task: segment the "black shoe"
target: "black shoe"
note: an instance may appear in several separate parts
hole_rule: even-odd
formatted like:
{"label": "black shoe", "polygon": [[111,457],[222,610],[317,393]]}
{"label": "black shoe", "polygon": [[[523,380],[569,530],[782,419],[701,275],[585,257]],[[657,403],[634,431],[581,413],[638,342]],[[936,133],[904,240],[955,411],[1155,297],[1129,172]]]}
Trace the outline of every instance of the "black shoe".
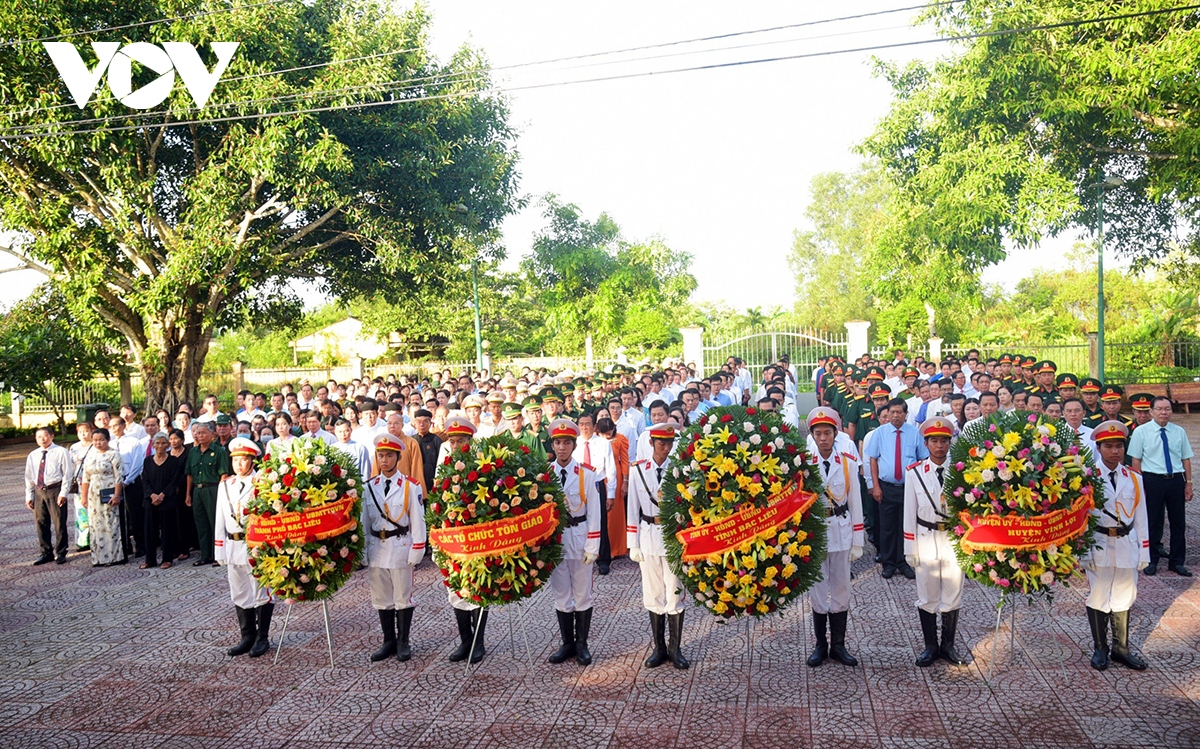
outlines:
{"label": "black shoe", "polygon": [[814,632],[816,644],[806,662],[809,667],[817,667],[827,659],[829,654],[829,648],[827,638],[827,624],[828,618],[827,614],[813,613]]}
{"label": "black shoe", "polygon": [[392,609],[377,610],[383,637],[382,646],[370,655],[370,661],[375,662],[381,661],[396,654],[397,645],[396,638],[396,611]]}
{"label": "black shoe", "polygon": [[592,657],[588,648],[587,642],[593,610],[590,608],[586,610],[574,612],[576,662],[582,666],[588,666],[592,661]]}
{"label": "black shoe", "polygon": [[66,563],[67,557],[65,553],[58,555],[55,559],[55,563],[60,565]]}
{"label": "black shoe", "polygon": [[488,615],[486,608],[477,609],[478,614],[473,614],[474,624],[472,631],[472,638],[474,645],[470,658],[470,664],[480,663],[486,654],[484,639]]}
{"label": "black shoe", "polygon": [[274,603],[267,602],[253,610],[257,615],[257,635],[252,649],[248,655],[252,658],[257,658],[267,653],[270,647],[269,630],[274,607]]}
{"label": "black shoe", "polygon": [[256,624],[254,616],[254,610],[235,607],[241,636],[239,643],[227,650],[227,655],[234,657],[249,653],[255,643],[256,633]]}
{"label": "black shoe", "polygon": [[666,615],[649,612],[651,627],[653,649],[650,655],[644,662],[645,668],[656,668],[667,662],[666,627]]}
{"label": "black shoe", "polygon": [[49,554],[44,554],[39,557],[33,562],[33,566],[37,566],[45,564],[53,561],[54,559],[53,555]]}
{"label": "black shoe", "polygon": [[845,637],[848,613],[844,611],[829,614],[830,634],[830,641],[829,658],[844,665],[853,667],[858,665],[858,660],[845,649]]}
{"label": "black shoe", "polygon": [[1110,614],[1088,607],[1086,611],[1093,640],[1094,650],[1090,663],[1093,668],[1099,671],[1106,670],[1109,664],[1108,655],[1109,651],[1107,631]]}
{"label": "black shoe", "polygon": [[206,565],[210,563],[209,560],[205,560],[201,559],[193,562],[192,566],[197,567]]}
{"label": "black shoe", "polygon": [[904,577],[909,580],[915,580],[915,570],[911,566],[905,565],[901,570]]}
{"label": "black shoe", "polygon": [[455,608],[454,612],[460,643],[447,659],[452,662],[460,662],[466,659],[470,653],[471,649],[472,628],[471,624],[472,610],[462,610]]}
{"label": "black shoe", "polygon": [[1168,570],[1175,573],[1180,576],[1185,577],[1192,577],[1193,573],[1184,565],[1169,565]]}
{"label": "black shoe", "polygon": [[548,662],[552,664],[561,663],[576,655],[574,616],[572,612],[555,611],[560,629],[562,644],[559,649],[548,658]]}
{"label": "black shoe", "polygon": [[397,618],[397,641],[396,656],[398,661],[405,662],[411,659],[412,653],[409,639],[410,635],[411,625],[414,609],[410,607],[397,610],[396,614]]}
{"label": "black shoe", "polygon": [[1131,652],[1128,647],[1128,622],[1129,610],[1119,612],[1115,611],[1109,615],[1112,625],[1113,643],[1110,655],[1112,661],[1120,663],[1131,669],[1140,671],[1147,669],[1147,663],[1137,655]]}
{"label": "black shoe", "polygon": [[667,649],[668,657],[676,669],[684,670],[690,668],[690,662],[682,655],[681,648],[682,630],[684,614],[681,610],[681,612],[667,616],[670,637]]}
{"label": "black shoe", "polygon": [[878,564],[882,563],[882,559],[881,554],[877,553],[874,556],[874,563]]}
{"label": "black shoe", "polygon": [[1150,576],[1154,576],[1158,573],[1157,563],[1152,562],[1143,571],[1145,575]]}
{"label": "black shoe", "polygon": [[942,613],[941,618],[942,627],[940,649],[939,654],[941,658],[954,665],[962,666],[968,663],[967,659],[957,652],[955,643],[959,610]]}
{"label": "black shoe", "polygon": [[917,667],[929,667],[939,656],[939,649],[937,635],[937,617],[935,613],[918,608],[920,623],[925,647],[914,662]]}
{"label": "black shoe", "polygon": [[611,568],[611,563],[598,563],[597,566],[598,573],[601,575],[609,575]]}
{"label": "black shoe", "polygon": [[893,566],[884,566],[880,576],[884,579],[890,579],[894,576],[896,572],[896,568]]}

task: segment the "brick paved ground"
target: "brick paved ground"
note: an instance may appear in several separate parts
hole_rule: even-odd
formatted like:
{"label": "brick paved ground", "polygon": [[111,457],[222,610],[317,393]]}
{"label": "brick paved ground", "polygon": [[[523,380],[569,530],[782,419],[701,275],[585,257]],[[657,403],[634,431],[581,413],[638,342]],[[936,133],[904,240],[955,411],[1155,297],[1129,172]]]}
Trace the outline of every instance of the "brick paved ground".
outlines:
{"label": "brick paved ground", "polygon": [[[619,560],[608,577],[598,577],[592,667],[544,664],[557,639],[551,603],[545,594],[524,605],[535,666],[530,671],[519,631],[509,639],[516,612],[497,610],[489,625],[489,656],[470,678],[445,660],[456,635],[439,576],[427,560],[419,570],[412,662],[368,664],[367,653],[377,646],[377,625],[361,571],[331,605],[336,668],[328,665],[319,605],[298,607],[279,664],[223,654],[235,639],[235,622],[222,569],[137,570],[135,565],[92,570],[85,555],[72,553],[68,565],[28,566],[37,553],[32,520],[19,498],[23,450],[0,455],[0,747],[277,747],[402,746],[468,749],[475,747],[1027,747],[1200,747],[1200,583],[1167,573],[1142,579],[1130,629],[1152,669],[1140,674],[1116,666],[1101,674],[1089,669],[1090,644],[1080,592],[1062,590],[1048,615],[1024,604],[1017,606],[1017,648],[1011,650],[1007,614],[997,642],[995,676],[986,682],[996,598],[970,583],[959,633],[976,655],[975,665],[960,669],[912,666],[921,639],[914,606],[915,584],[898,577],[885,582],[865,559],[857,563],[848,643],[862,663],[853,670],[832,663],[812,670],[801,663],[809,648],[809,610],[804,604],[780,619],[722,626],[694,612],[686,621],[686,650],[692,670],[643,669],[647,632],[635,564]],[[1188,510],[1193,566],[1200,573],[1200,500]],[[1181,418],[1200,453],[1200,417]],[[277,643],[284,611],[279,607],[274,628]]]}

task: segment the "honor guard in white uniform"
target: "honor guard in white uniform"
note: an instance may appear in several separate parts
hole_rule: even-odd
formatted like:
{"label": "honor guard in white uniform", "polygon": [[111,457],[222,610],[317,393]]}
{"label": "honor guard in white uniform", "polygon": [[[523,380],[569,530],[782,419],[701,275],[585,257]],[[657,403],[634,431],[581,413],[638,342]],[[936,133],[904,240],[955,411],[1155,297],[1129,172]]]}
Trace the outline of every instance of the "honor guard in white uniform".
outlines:
{"label": "honor guard in white uniform", "polygon": [[562,646],[548,658],[550,663],[560,663],[573,656],[580,665],[586,666],[592,661],[587,642],[594,605],[592,573],[599,552],[601,535],[601,503],[606,499],[600,495],[598,485],[600,477],[571,457],[581,430],[571,419],[557,419],[548,425],[554,457],[550,469],[563,485],[568,515],[560,519],[564,559],[551,573],[550,583],[562,639]]}
{"label": "honor guard in white uniform", "polygon": [[384,638],[382,646],[370,656],[372,661],[380,661],[394,654],[401,662],[411,659],[409,639],[413,611],[412,596],[413,568],[422,559],[426,543],[426,533],[422,490],[419,484],[398,471],[399,457],[405,446],[400,439],[387,432],[374,437],[375,461],[381,473],[367,482],[363,498],[363,525],[366,532],[366,553],[372,605],[377,609]]}
{"label": "honor guard in white uniform", "polygon": [[[1123,465],[1128,428],[1121,421],[1109,420],[1096,426],[1092,434],[1100,458],[1098,467],[1103,483],[1103,493],[1092,513],[1098,520],[1095,546],[1082,561],[1090,586],[1086,607],[1094,644],[1091,665],[1098,670],[1106,669],[1110,659],[1135,670],[1143,670],[1148,666],[1143,659],[1128,649],[1129,610],[1136,599],[1138,572],[1146,568],[1151,560],[1145,494],[1142,477]],[[1112,627],[1112,648],[1108,646],[1107,630],[1110,620]]]}
{"label": "honor guard in white uniform", "polygon": [[[858,480],[859,462],[851,452],[839,452],[835,449],[842,421],[834,408],[816,407],[808,416],[809,439],[815,447],[813,453],[824,484],[827,504],[827,555],[822,564],[822,579],[814,585],[810,593],[816,644],[806,663],[811,667],[819,666],[827,657],[848,666],[857,666],[857,659],[844,647],[850,597],[850,564],[863,555],[864,524],[860,484]],[[827,625],[830,637],[826,641]]]}
{"label": "honor guard in white uniform", "polygon": [[[916,666],[927,667],[940,657],[955,665],[967,663],[956,651],[955,642],[958,614],[961,604],[964,577],[949,536],[952,524],[943,496],[943,485],[948,464],[947,457],[956,428],[947,417],[931,417],[921,424],[920,431],[930,456],[907,467],[905,486],[903,531],[905,560],[914,569],[917,588],[917,604],[925,647],[916,660]],[[940,612],[942,628],[940,646],[938,640],[937,617]]]}
{"label": "honor guard in white uniform", "polygon": [[[643,604],[649,612],[653,642],[653,651],[643,664],[650,669],[669,661],[678,669],[687,669],[690,664],[681,652],[681,643],[684,608],[680,599],[681,583],[668,564],[659,517],[659,505],[662,495],[661,486],[668,480],[669,458],[680,425],[674,422],[652,425],[648,430],[652,453],[648,459],[635,462],[630,468],[629,489],[627,508],[627,541],[630,559],[640,565],[643,590]],[[670,633],[669,645],[665,638],[668,626]]]}
{"label": "honor guard in white uniform", "polygon": [[269,591],[260,586],[252,574],[245,536],[246,515],[243,511],[254,493],[253,482],[255,477],[254,462],[262,453],[258,444],[246,438],[239,437],[231,440],[229,447],[233,475],[220,482],[217,491],[214,542],[214,557],[219,564],[226,567],[232,601],[236,609],[241,635],[241,641],[226,652],[232,657],[248,653],[252,657],[259,657],[269,650],[269,629],[274,606]]}
{"label": "honor guard in white uniform", "polygon": [[[470,663],[477,663],[482,660],[485,654],[484,635],[488,617],[487,610],[460,596],[457,591],[448,588],[448,599],[454,613],[460,640],[459,644],[449,657],[451,662],[459,662],[470,656]],[[467,417],[459,415],[450,417],[445,424],[445,440],[442,445],[444,462],[456,461],[456,455],[461,455],[464,447],[469,447],[477,432],[476,427]]]}

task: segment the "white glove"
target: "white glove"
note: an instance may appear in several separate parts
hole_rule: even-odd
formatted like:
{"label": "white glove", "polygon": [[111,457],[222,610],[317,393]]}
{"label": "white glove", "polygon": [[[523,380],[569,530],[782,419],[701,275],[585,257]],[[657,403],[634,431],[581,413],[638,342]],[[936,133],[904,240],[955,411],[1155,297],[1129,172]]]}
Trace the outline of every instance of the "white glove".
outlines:
{"label": "white glove", "polygon": [[914,554],[905,555],[905,560],[909,567],[916,568],[918,565],[918,557]]}
{"label": "white glove", "polygon": [[644,561],[644,557],[643,553],[640,548],[634,547],[629,549],[629,557],[631,561],[635,562],[640,563]]}
{"label": "white glove", "polygon": [[1149,563],[1148,561],[1139,561],[1137,568],[1139,572],[1144,571],[1148,567]]}
{"label": "white glove", "polygon": [[227,561],[223,559],[219,559],[217,560],[216,560],[219,566],[223,567],[227,566]]}
{"label": "white glove", "polygon": [[[1089,571],[1095,571],[1095,565],[1093,560],[1090,556],[1084,558],[1080,560],[1080,565],[1082,569]],[[1141,568],[1139,565],[1139,571]]]}
{"label": "white glove", "polygon": [[592,553],[585,552],[582,560],[585,565],[590,565],[594,563],[597,559],[597,555]]}
{"label": "white glove", "polygon": [[863,554],[863,546],[852,546],[850,553],[850,560],[855,561],[861,558]]}
{"label": "white glove", "polygon": [[420,549],[411,549],[408,558],[408,562],[410,566],[417,566],[423,558],[424,554],[424,548]]}

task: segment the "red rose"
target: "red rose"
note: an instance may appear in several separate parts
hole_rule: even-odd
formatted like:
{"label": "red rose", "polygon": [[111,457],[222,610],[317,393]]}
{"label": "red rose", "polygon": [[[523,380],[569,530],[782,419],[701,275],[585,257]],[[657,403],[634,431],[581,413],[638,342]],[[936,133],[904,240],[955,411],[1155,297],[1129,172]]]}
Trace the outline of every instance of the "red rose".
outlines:
{"label": "red rose", "polygon": [[352,566],[349,562],[343,565],[342,570],[343,574],[350,574],[352,571]]}
{"label": "red rose", "polygon": [[470,451],[470,447],[469,442],[468,444],[464,444],[461,448],[461,452],[465,454],[469,452]]}
{"label": "red rose", "polygon": [[341,477],[343,472],[341,467],[335,463],[331,470],[332,475],[336,477]]}
{"label": "red rose", "polygon": [[520,448],[523,453],[527,455],[530,454],[530,449],[527,447],[529,446],[521,445]]}
{"label": "red rose", "polygon": [[770,455],[773,451],[773,445],[769,444],[765,444],[762,448],[762,452],[766,455]]}
{"label": "red rose", "polygon": [[503,482],[505,487],[508,489],[512,489],[516,486],[516,481],[513,476],[509,476],[504,478]]}
{"label": "red rose", "polygon": [[794,456],[797,452],[797,448],[792,444],[787,444],[786,447],[788,453]]}
{"label": "red rose", "polygon": [[243,516],[247,516],[251,513],[250,512],[249,508],[244,508],[242,512]]}
{"label": "red rose", "polygon": [[305,543],[314,543],[317,539],[315,533],[308,533],[305,537]]}
{"label": "red rose", "polygon": [[[700,419],[700,425],[703,426],[707,424],[708,422],[708,418],[709,417],[705,416]],[[695,434],[694,437],[695,439]]]}
{"label": "red rose", "polygon": [[449,571],[445,569],[440,569],[441,573],[444,577],[448,577],[450,573],[449,572]]}
{"label": "red rose", "polygon": [[720,416],[720,423],[726,423],[731,422],[733,418],[732,414],[727,413]]}
{"label": "red rose", "polygon": [[443,461],[443,465],[449,465],[451,462],[451,456],[447,455],[445,459]]}
{"label": "red rose", "polygon": [[295,479],[293,474],[288,473],[281,476],[281,483],[285,486],[289,487],[293,485]]}
{"label": "red rose", "polygon": [[440,503],[435,503],[431,504],[431,509],[434,514],[439,515],[441,514],[442,510]]}
{"label": "red rose", "polygon": [[730,434],[727,440],[728,444],[736,444],[738,441],[738,437],[734,434]]}
{"label": "red rose", "polygon": [[512,515],[517,516],[524,514],[525,510],[520,506],[516,506],[511,508]]}
{"label": "red rose", "polygon": [[762,423],[759,427],[760,432],[764,434],[768,433],[769,429],[768,425]]}
{"label": "red rose", "polygon": [[467,477],[467,482],[473,483],[478,480],[480,474],[476,471],[471,471]]}
{"label": "red rose", "polygon": [[486,464],[488,465],[481,466],[480,471],[486,474],[492,472],[493,468],[491,464]]}
{"label": "red rose", "polygon": [[497,459],[495,462],[495,466],[499,468],[501,468],[505,466],[503,459]]}
{"label": "red rose", "polygon": [[448,490],[451,485],[451,481],[448,477],[443,480],[441,489],[444,491]]}
{"label": "red rose", "polygon": [[255,566],[257,561],[254,557],[250,557],[248,560],[249,565],[253,567],[254,566]]}
{"label": "red rose", "polygon": [[791,430],[790,426],[786,424],[785,424],[781,426],[781,432],[785,434],[790,432]]}

